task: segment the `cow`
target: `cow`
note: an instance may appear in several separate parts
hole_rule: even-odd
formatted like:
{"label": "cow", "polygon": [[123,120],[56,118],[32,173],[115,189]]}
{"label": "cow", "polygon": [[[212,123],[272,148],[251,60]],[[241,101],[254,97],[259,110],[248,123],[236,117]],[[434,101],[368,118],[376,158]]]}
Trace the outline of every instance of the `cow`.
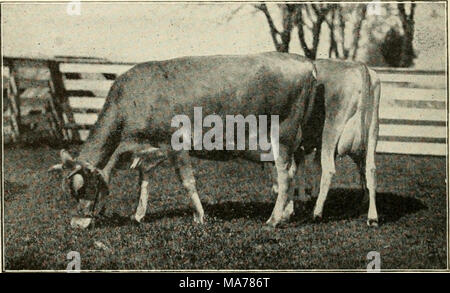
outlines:
{"label": "cow", "polygon": [[[185,150],[174,150],[170,141],[176,129],[171,126],[171,119],[177,115],[187,115],[192,121],[194,108],[201,107],[204,115],[215,114],[223,118],[227,115],[274,115],[278,117],[278,141],[270,140],[271,151],[273,155],[279,184],[279,193],[272,213],[266,224],[274,228],[282,219],[282,214],[289,196],[288,191],[292,177],[289,172],[292,154],[302,142],[302,130],[311,118],[314,106],[316,74],[313,62],[299,55],[273,52],[247,55],[227,55],[187,57],[138,64],[115,80],[108,94],[103,109],[76,159],[63,149],[60,154],[62,163],[52,166],[50,171],[66,169],[71,172],[63,179],[72,196],[78,200],[77,211],[78,217],[72,218],[74,224],[86,229],[102,210],[99,206],[109,191],[108,185],[113,170],[126,166],[139,169],[140,197],[135,214],[131,216],[134,221],[141,222],[146,212],[148,195],[150,170],[166,159],[173,165],[195,208],[194,222],[204,223],[204,212],[198,193],[190,160],[191,156],[203,157],[205,151]],[[210,159],[241,158],[257,161],[254,150],[214,151]]]}
{"label": "cow", "polygon": [[[297,172],[294,185],[299,189],[299,197],[304,197],[304,176],[303,172],[305,155],[315,152],[313,162],[313,174],[315,181],[312,187],[312,194],[314,198],[318,195],[313,214],[314,220],[321,220],[323,208],[335,170],[335,159],[337,155],[341,156],[349,155],[358,166],[362,188],[364,192],[364,198],[369,200],[369,207],[367,221],[367,226],[378,227],[378,216],[376,206],[376,176],[375,153],[378,139],[379,123],[380,81],[375,72],[362,63],[328,59],[319,59],[314,62],[317,72],[317,84],[315,101],[317,105],[324,105],[324,109],[319,109],[311,122],[303,129],[303,144],[294,152],[294,159],[298,168],[290,171]],[[294,212],[294,204],[292,200],[287,204],[283,214],[283,219],[287,220]],[[278,193],[276,170],[272,169],[273,193]],[[317,179],[320,175],[320,186]]]}

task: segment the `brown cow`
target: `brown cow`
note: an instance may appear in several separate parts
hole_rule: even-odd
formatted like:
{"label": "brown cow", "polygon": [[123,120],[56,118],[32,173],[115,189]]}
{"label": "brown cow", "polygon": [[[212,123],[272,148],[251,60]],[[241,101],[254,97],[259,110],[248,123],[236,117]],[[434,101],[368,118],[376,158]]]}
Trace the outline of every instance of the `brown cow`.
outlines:
{"label": "brown cow", "polygon": [[[286,203],[291,178],[288,173],[293,152],[300,145],[302,138],[302,130],[309,121],[314,104],[315,70],[312,62],[298,55],[272,52],[268,53],[240,56],[185,57],[165,61],[151,62],[139,64],[117,78],[111,88],[103,108],[77,159],[72,158],[65,150],[61,152],[62,163],[51,168],[53,170],[65,168],[72,171],[66,179],[72,195],[78,199],[78,212],[82,219],[78,226],[87,227],[97,213],[99,201],[108,191],[108,184],[113,168],[117,168],[120,162],[129,162],[131,157],[135,157],[132,166],[139,168],[141,185],[140,201],[133,219],[140,222],[145,214],[148,195],[148,182],[149,170],[163,160],[168,159],[174,164],[178,174],[195,207],[194,220],[203,224],[204,211],[197,192],[194,176],[189,157],[197,153],[188,150],[174,151],[170,143],[175,130],[171,125],[171,119],[177,115],[186,115],[193,121],[194,107],[201,107],[204,115],[216,114],[223,119],[228,115],[277,115],[279,120],[279,143],[273,140],[270,141],[274,155],[279,185],[279,194],[268,224],[275,227],[281,220]],[[232,156],[251,159],[255,158],[255,151],[246,150],[237,152],[221,152]],[[139,157],[153,157],[152,163],[139,164]]]}

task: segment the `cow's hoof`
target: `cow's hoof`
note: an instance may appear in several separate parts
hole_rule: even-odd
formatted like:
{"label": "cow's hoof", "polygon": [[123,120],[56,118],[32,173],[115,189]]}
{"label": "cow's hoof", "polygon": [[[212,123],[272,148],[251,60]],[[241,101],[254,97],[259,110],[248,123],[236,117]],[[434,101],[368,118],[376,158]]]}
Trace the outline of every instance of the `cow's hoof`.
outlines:
{"label": "cow's hoof", "polygon": [[367,225],[370,227],[378,227],[378,219],[368,219],[367,221]]}
{"label": "cow's hoof", "polygon": [[89,218],[73,217],[70,224],[72,228],[85,229],[94,227],[94,222],[93,218]]}
{"label": "cow's hoof", "polygon": [[276,227],[273,226],[266,223],[266,224],[262,226],[262,231],[265,232],[272,232],[274,231]]}
{"label": "cow's hoof", "polygon": [[275,228],[278,225],[279,221],[277,221],[272,217],[270,217],[266,222],[266,226],[271,228]]}
{"label": "cow's hoof", "polygon": [[194,213],[193,219],[194,221],[194,223],[199,224],[204,224],[205,220],[204,222],[204,216],[202,215],[198,215]]}
{"label": "cow's hoof", "polygon": [[313,217],[313,221],[316,223],[320,223],[322,220],[323,219],[321,214],[314,214]]}
{"label": "cow's hoof", "polygon": [[294,211],[294,204],[291,200],[285,208],[281,217],[281,221],[285,222],[289,220],[291,216],[295,214]]}
{"label": "cow's hoof", "polygon": [[135,226],[137,226],[141,225],[142,219],[138,220],[135,215],[131,215],[130,218],[131,224]]}

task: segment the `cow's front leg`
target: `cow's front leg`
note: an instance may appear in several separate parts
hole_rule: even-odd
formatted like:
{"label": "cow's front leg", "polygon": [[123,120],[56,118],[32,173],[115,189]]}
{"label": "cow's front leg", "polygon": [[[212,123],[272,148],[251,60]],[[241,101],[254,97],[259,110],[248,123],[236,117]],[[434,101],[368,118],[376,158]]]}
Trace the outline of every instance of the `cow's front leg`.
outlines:
{"label": "cow's front leg", "polygon": [[[280,144],[279,155],[275,160],[275,164],[277,173],[278,190],[278,194],[275,206],[270,217],[266,222],[269,226],[276,227],[280,222],[283,218],[284,211],[286,207],[286,202],[288,198],[289,194],[291,190],[290,185],[291,178],[289,174],[290,163],[291,163],[288,153],[287,148]],[[293,201],[292,203],[292,212],[293,210]]]}
{"label": "cow's front leg", "polygon": [[204,223],[204,212],[196,187],[196,183],[191,163],[190,157],[187,151],[182,151],[180,152],[171,154],[171,158],[175,166],[177,173],[181,180],[184,187],[187,191],[191,199],[193,205],[195,209],[194,214],[194,222],[202,224]]}
{"label": "cow's front leg", "polygon": [[282,221],[288,221],[293,214],[294,216],[294,199],[293,195],[295,188],[297,188],[299,197],[303,198],[305,190],[304,188],[303,175],[302,169],[304,168],[304,158],[303,153],[300,157],[296,158],[292,157],[291,164],[288,173],[288,179],[290,183],[290,187],[288,190],[288,201],[283,211],[282,217]]}
{"label": "cow's front leg", "polygon": [[143,170],[139,170],[140,193],[140,196],[138,204],[136,211],[134,215],[134,219],[131,220],[135,220],[139,223],[142,223],[141,222],[144,217],[146,213],[148,198],[149,193],[148,190],[148,185],[149,183],[148,176]]}
{"label": "cow's front leg", "polygon": [[[303,153],[302,155],[292,159],[291,165],[288,172],[289,177],[292,187],[292,191],[298,188],[298,195],[302,200],[305,195],[304,183],[303,176],[303,170],[305,165]],[[284,221],[289,220],[292,215],[294,215],[294,199],[295,198],[291,197],[285,207],[282,214],[281,220]],[[278,183],[277,178],[278,176],[276,166],[270,166],[271,168],[272,190],[272,194],[278,196]]]}

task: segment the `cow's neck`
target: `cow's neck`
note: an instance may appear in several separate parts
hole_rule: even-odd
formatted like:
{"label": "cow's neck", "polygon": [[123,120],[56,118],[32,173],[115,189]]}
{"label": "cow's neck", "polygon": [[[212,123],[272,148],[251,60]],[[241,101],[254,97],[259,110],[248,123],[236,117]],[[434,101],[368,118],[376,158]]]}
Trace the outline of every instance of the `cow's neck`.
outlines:
{"label": "cow's neck", "polygon": [[85,142],[79,155],[78,158],[79,161],[88,163],[98,168],[102,169],[104,168],[115,149],[115,145],[106,143],[109,140],[102,140],[97,138],[95,139],[91,139]]}
{"label": "cow's neck", "polygon": [[96,123],[92,129],[87,140],[83,146],[78,157],[78,161],[86,162],[98,168],[103,169],[120,142],[121,132],[121,122],[117,111],[114,105],[109,104],[105,106]]}

